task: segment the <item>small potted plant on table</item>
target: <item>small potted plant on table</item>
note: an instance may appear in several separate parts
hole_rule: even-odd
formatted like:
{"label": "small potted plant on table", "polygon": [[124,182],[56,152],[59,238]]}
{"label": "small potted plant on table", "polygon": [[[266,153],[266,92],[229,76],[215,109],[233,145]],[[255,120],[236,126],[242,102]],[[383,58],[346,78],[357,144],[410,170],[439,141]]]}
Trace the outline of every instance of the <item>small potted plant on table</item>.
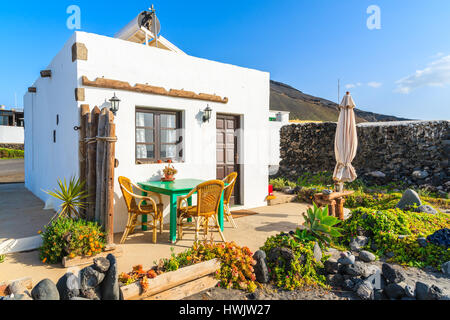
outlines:
{"label": "small potted plant on table", "polygon": [[163,171],[164,175],[163,181],[174,181],[175,179],[175,177],[174,177],[178,172],[174,167],[169,164],[169,165],[165,167]]}

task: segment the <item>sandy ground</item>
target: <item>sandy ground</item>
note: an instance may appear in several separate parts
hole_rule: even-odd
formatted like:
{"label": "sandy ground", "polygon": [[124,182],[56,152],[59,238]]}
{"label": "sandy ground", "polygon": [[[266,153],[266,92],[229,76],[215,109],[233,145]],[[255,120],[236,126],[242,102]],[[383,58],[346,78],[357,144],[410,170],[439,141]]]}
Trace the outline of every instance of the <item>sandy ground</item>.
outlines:
{"label": "sandy ground", "polygon": [[[283,231],[287,232],[294,229],[303,222],[301,214],[306,211],[307,204],[290,203],[281,205],[251,209],[259,214],[235,219],[239,229],[233,229],[229,223],[225,221],[225,228],[224,233],[227,241],[235,241],[238,245],[247,246],[254,252],[260,248],[268,237]],[[0,241],[6,239],[33,236],[46,224],[51,216],[50,212],[42,210],[44,204],[30,193],[24,189],[23,185],[0,185]],[[123,245],[119,245],[123,250],[123,255],[118,258],[119,272],[129,272],[134,265],[142,264],[146,269],[154,265],[154,261],[170,256],[172,247],[176,253],[186,250],[193,244],[194,234],[186,230],[183,240],[179,241],[174,245],[170,244],[168,226],[166,226],[163,233],[158,235],[158,244],[152,244],[152,232],[143,232],[139,231],[132,235]],[[56,282],[68,270],[59,265],[48,265],[40,262],[38,251],[7,255],[5,262],[0,264],[0,282],[30,276],[35,284],[46,277]],[[115,243],[119,242],[121,234],[115,234]],[[218,233],[214,231],[215,241],[220,239]]]}
{"label": "sandy ground", "polygon": [[24,159],[12,159],[10,160],[0,160],[0,183],[11,183],[24,182]]}

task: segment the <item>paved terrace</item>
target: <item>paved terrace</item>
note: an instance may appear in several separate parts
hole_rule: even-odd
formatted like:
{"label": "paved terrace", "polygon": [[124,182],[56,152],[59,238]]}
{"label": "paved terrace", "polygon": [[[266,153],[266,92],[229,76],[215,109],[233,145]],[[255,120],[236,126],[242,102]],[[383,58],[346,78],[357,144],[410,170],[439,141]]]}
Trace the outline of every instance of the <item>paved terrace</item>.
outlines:
{"label": "paved terrace", "polygon": [[[244,216],[235,220],[239,229],[234,229],[226,221],[224,233],[227,241],[235,241],[238,245],[247,246],[254,252],[260,248],[268,237],[283,231],[287,232],[296,228],[299,224],[303,223],[302,214],[307,208],[307,204],[289,203],[275,206],[258,208],[249,210],[258,214]],[[52,212],[42,210],[44,204],[37,198],[25,189],[21,183],[17,185],[0,185],[0,242],[10,238],[16,238],[35,236],[51,218]],[[152,244],[152,231],[144,232],[136,231],[123,245],[119,245],[123,250],[123,255],[118,258],[119,272],[129,272],[134,265],[142,264],[146,269],[154,266],[153,262],[162,258],[170,257],[172,246],[176,253],[183,251],[191,247],[195,235],[186,229],[184,239],[173,245],[169,243],[169,233],[167,225],[162,235],[158,234],[158,244]],[[43,264],[39,259],[39,251],[9,254],[4,263],[0,264],[0,282],[30,276],[35,284],[47,277],[55,282],[68,271],[60,265],[51,265]],[[115,234],[115,243],[119,242],[122,234]],[[220,239],[219,233],[214,232],[216,241]]]}

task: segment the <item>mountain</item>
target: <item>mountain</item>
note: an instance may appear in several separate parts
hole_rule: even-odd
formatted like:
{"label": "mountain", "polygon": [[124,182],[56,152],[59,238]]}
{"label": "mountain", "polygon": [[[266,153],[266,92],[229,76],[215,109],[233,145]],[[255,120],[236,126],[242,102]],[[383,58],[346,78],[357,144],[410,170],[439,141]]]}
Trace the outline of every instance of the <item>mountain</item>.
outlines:
{"label": "mountain", "polygon": [[[271,81],[271,86],[270,109],[280,111],[289,111],[291,120],[292,119],[322,121],[337,121],[339,113],[337,109],[337,104],[331,101],[306,94],[290,86],[280,82]],[[392,116],[379,114],[355,109],[356,119],[357,123],[364,122],[397,121],[409,120]]]}

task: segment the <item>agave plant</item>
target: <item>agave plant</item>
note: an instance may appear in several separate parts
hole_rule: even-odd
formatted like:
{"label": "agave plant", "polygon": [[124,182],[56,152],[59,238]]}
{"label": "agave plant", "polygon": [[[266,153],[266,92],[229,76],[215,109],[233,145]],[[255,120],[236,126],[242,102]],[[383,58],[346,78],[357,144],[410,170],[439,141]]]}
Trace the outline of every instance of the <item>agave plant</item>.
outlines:
{"label": "agave plant", "polygon": [[86,207],[86,202],[84,201],[88,196],[84,189],[85,182],[78,179],[74,177],[72,177],[67,185],[66,179],[62,180],[58,180],[58,188],[53,191],[44,191],[48,194],[63,202],[62,203],[59,210],[50,222],[60,217],[78,218],[82,218],[80,210],[85,209]]}
{"label": "agave plant", "polygon": [[340,234],[341,229],[334,226],[341,221],[335,217],[328,215],[328,206],[323,209],[316,206],[314,202],[314,207],[308,209],[306,215],[304,212],[303,215],[305,221],[303,230],[298,230],[294,237],[300,240],[305,240],[309,241],[313,240],[317,240],[321,246],[330,244],[332,238],[342,236],[341,232]]}

